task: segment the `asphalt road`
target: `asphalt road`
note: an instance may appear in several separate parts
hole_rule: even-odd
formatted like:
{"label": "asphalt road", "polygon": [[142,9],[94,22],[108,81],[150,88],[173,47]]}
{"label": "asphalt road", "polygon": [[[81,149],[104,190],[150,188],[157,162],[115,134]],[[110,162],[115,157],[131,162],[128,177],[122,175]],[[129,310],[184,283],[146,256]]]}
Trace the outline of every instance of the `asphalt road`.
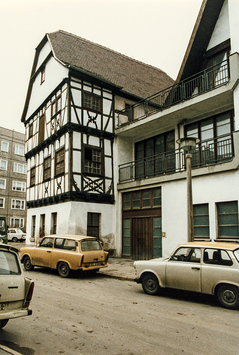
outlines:
{"label": "asphalt road", "polygon": [[81,276],[75,273],[70,279],[62,279],[54,271],[39,269],[32,272],[25,272],[26,276],[30,277],[35,280],[35,288],[31,307],[33,315],[25,318],[12,320],[0,331],[0,343],[21,353],[29,355],[56,354],[82,354],[86,355],[105,354],[115,355],[168,354],[218,354],[238,355],[239,343],[239,312],[220,308],[211,298],[193,294],[174,292],[166,292],[161,296],[149,296],[143,292],[141,286],[131,281],[116,280],[99,274],[92,276]]}

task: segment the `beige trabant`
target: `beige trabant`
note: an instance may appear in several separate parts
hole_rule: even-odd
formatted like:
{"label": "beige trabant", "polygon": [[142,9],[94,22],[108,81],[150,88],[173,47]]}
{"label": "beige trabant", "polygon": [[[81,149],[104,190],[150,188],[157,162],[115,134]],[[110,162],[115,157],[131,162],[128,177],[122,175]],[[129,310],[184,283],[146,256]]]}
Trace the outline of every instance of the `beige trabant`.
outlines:
{"label": "beige trabant", "polygon": [[66,235],[68,236],[54,235],[43,237],[38,247],[24,247],[20,249],[21,261],[24,265],[25,270],[29,271],[33,270],[34,266],[46,267],[54,269],[57,269],[59,276],[64,277],[69,277],[70,270],[93,271],[97,271],[101,268],[107,267],[108,256],[108,252],[104,251],[101,243],[97,238],[86,236]]}
{"label": "beige trabant", "polygon": [[239,308],[239,244],[235,243],[211,242],[192,242],[179,245],[172,255],[166,259],[160,258],[144,261],[138,261],[134,262],[134,266],[137,276],[135,280],[138,283],[142,283],[143,290],[148,294],[156,294],[162,288],[170,288],[202,293],[216,295],[221,305],[227,308]]}

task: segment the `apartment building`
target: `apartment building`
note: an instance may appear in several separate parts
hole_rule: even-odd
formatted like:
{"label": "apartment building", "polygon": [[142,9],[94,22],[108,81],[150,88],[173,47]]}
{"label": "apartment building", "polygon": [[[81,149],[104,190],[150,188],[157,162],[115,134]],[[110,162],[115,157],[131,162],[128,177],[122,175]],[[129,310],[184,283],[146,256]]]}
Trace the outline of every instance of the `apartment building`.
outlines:
{"label": "apartment building", "polygon": [[26,174],[25,145],[25,135],[19,132],[0,127],[0,216],[6,217],[7,223],[9,227],[18,227],[25,231],[26,229],[26,180],[27,176]]}

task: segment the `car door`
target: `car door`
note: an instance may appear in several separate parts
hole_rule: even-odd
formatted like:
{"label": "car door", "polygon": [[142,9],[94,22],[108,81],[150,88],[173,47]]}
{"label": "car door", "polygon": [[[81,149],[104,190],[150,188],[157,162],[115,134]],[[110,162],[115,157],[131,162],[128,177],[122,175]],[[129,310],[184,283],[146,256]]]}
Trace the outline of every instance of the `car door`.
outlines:
{"label": "car door", "polygon": [[36,248],[34,253],[34,257],[32,261],[33,265],[41,266],[45,267],[49,267],[51,266],[52,250],[54,239],[49,237],[45,237],[41,242],[39,246],[39,247]]}
{"label": "car door", "polygon": [[197,292],[201,292],[201,252],[200,248],[180,247],[173,255],[169,260],[166,265],[166,287]]}
{"label": "car door", "polygon": [[24,277],[22,277],[21,270],[18,259],[16,254],[11,252],[7,250],[0,250],[0,291],[1,289],[0,298],[0,312],[5,310],[7,306],[7,303],[22,300],[24,299],[24,292],[25,288],[24,281]]}

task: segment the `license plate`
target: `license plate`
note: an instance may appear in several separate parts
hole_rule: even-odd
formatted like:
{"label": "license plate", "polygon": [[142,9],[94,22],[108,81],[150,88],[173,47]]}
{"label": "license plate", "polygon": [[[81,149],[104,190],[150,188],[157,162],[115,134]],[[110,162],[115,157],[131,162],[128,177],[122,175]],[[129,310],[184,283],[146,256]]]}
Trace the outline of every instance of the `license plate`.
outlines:
{"label": "license plate", "polygon": [[0,303],[0,311],[1,311],[5,310],[6,306],[6,304],[2,303]]}
{"label": "license plate", "polygon": [[91,263],[91,266],[98,266],[99,264],[99,262],[94,262],[96,263]]}

